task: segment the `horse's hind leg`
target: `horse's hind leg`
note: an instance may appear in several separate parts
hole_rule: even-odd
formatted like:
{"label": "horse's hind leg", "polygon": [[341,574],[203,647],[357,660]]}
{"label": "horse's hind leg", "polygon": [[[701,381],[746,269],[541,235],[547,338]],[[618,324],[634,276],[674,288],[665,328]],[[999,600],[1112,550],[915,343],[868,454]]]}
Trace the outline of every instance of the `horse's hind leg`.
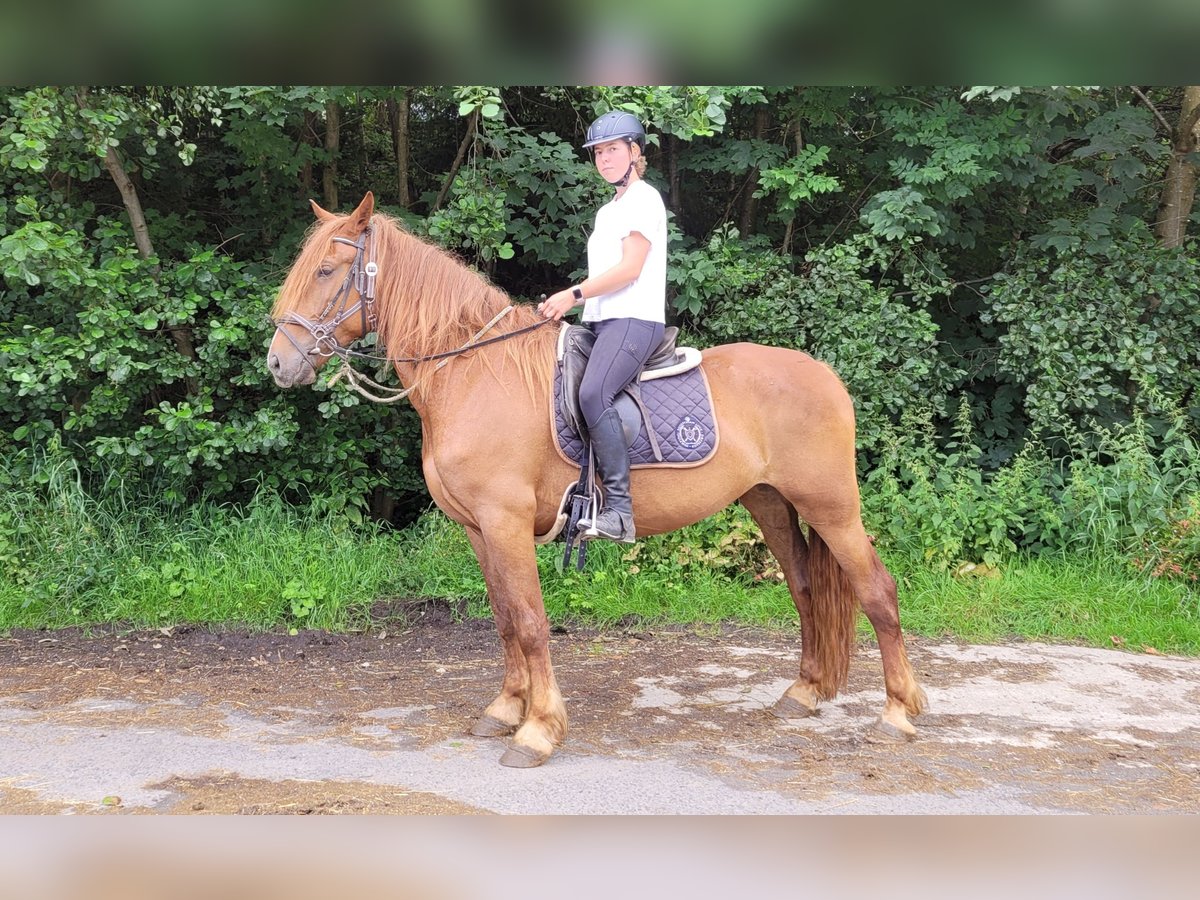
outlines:
{"label": "horse's hind leg", "polygon": [[[528,665],[517,638],[516,627],[507,604],[498,602],[498,595],[489,588],[488,595],[497,629],[502,645],[505,663],[504,679],[500,692],[470,729],[471,734],[483,737],[503,736],[514,732],[524,718],[530,689],[530,679]],[[486,545],[480,532],[467,526],[466,531],[486,580],[488,570]]]}
{"label": "horse's hind leg", "polygon": [[776,489],[760,483],[739,499],[756,521],[770,550],[779,562],[801,621],[801,657],[799,677],[775,704],[771,711],[780,718],[799,718],[813,715],[823,694],[819,686],[823,681],[820,662],[812,650],[816,632],[808,572],[808,546],[800,529],[795,509]]}
{"label": "horse's hind leg", "polygon": [[884,710],[877,725],[878,732],[886,737],[906,739],[914,737],[916,730],[907,717],[921,713],[926,703],[925,693],[918,683],[908,660],[900,624],[895,580],[886,569],[868,538],[860,518],[856,516],[852,521],[839,525],[822,524],[811,539],[814,568],[821,564],[817,558],[831,552],[833,557],[828,567],[832,578],[839,578],[844,574],[876,634],[881,654],[887,697]]}

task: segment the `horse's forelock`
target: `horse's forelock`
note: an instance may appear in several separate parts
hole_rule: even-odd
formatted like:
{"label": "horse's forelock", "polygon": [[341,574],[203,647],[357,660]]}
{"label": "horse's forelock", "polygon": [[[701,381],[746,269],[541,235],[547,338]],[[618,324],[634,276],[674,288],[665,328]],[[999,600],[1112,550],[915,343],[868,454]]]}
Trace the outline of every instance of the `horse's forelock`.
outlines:
{"label": "horse's forelock", "polygon": [[316,220],[308,230],[297,256],[288,272],[278,293],[271,312],[272,318],[278,318],[285,313],[297,311],[302,303],[311,285],[311,276],[327,253],[330,241],[344,217],[335,220]]}

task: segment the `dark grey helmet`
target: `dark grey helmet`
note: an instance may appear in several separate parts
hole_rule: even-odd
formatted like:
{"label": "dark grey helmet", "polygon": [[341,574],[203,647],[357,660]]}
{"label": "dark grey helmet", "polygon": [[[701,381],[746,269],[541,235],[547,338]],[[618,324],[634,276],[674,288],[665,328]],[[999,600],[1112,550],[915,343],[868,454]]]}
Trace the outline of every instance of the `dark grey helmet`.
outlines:
{"label": "dark grey helmet", "polygon": [[617,139],[625,139],[636,143],[645,152],[646,133],[639,119],[629,112],[614,110],[600,116],[589,126],[583,148],[590,148],[598,144]]}

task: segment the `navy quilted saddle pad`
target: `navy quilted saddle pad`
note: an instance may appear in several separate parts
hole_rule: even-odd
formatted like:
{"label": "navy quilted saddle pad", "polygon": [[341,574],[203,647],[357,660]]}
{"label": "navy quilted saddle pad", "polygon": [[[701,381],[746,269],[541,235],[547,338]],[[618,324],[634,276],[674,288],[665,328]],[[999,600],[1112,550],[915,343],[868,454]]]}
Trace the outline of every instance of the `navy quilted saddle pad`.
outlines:
{"label": "navy quilted saddle pad", "polygon": [[[697,367],[681,374],[640,382],[642,400],[654,429],[663,459],[656,460],[644,419],[630,449],[631,467],[666,465],[677,467],[695,466],[706,462],[716,450],[719,437],[710,391],[702,367]],[[587,446],[578,432],[568,425],[561,411],[562,372],[556,367],[553,397],[554,431],[559,452],[569,461],[579,466],[583,466]],[[619,400],[627,401],[623,394]]]}

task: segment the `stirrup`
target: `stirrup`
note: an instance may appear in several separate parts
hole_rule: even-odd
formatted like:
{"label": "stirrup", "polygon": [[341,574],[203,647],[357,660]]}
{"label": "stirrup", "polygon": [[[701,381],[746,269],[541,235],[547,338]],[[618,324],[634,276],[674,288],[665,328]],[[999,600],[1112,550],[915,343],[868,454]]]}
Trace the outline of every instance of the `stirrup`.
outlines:
{"label": "stirrup", "polygon": [[[635,544],[635,529],[632,524],[618,532],[614,531],[602,530],[598,527],[597,522],[606,511],[602,510],[594,519],[587,519],[579,521],[580,536],[581,540],[603,539],[621,543]],[[619,525],[624,526],[623,517],[618,513],[613,513]]]}

